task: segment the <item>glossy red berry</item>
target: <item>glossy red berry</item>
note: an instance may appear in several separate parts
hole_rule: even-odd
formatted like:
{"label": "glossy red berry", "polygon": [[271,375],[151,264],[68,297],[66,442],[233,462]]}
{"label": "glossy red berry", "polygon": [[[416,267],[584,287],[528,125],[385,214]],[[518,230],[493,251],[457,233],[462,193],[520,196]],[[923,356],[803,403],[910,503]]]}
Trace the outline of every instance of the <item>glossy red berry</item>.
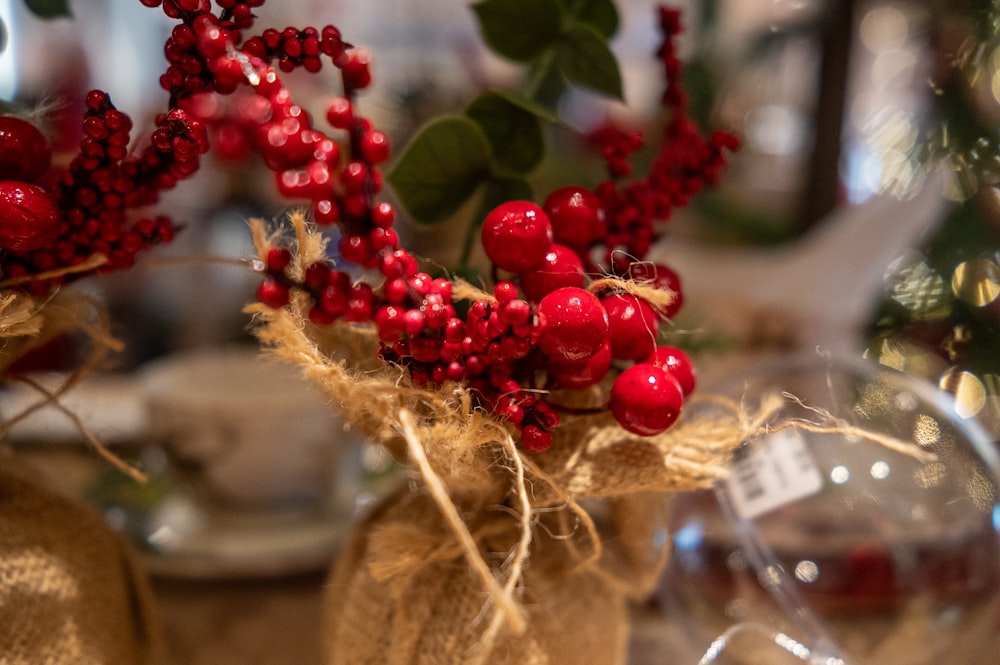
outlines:
{"label": "glossy red berry", "polygon": [[623,371],[614,381],[610,394],[609,407],[615,419],[624,429],[641,436],[651,436],[667,430],[679,417],[683,403],[682,389],[675,378],[661,369],[647,363],[638,363]]}
{"label": "glossy red berry", "polygon": [[257,293],[257,297],[260,302],[272,308],[281,308],[288,304],[290,295],[288,287],[284,284],[273,280],[267,279],[258,286]]}
{"label": "glossy red berry", "polygon": [[536,344],[551,359],[556,362],[569,363],[580,362],[594,355],[608,341],[608,321],[606,313],[598,298],[584,289],[572,287],[564,287],[549,294],[542,299],[537,308]]}
{"label": "glossy red berry", "polygon": [[1,181],[0,186],[0,248],[16,251],[28,251],[47,247],[55,241],[61,221],[60,211],[44,189],[34,184],[16,181]]}
{"label": "glossy red berry", "polygon": [[488,258],[500,269],[520,273],[542,266],[553,241],[552,227],[546,214],[536,205],[527,201],[511,201],[494,208],[485,218],[481,232],[482,244]]}
{"label": "glossy red berry", "polygon": [[528,425],[523,428],[521,435],[522,446],[529,452],[538,453],[546,451],[551,447],[553,440],[553,436],[552,432],[541,428],[535,425]]}
{"label": "glossy red berry", "polygon": [[0,116],[0,181],[9,180],[27,182],[36,182],[49,170],[51,163],[51,151],[48,141],[37,127],[26,120],[13,116]]}
{"label": "glossy red berry", "polygon": [[616,293],[602,299],[601,302],[607,312],[609,324],[609,334],[612,354],[614,358],[624,360],[641,360],[648,356],[655,349],[659,326],[659,320],[653,308],[645,301],[630,293]]}
{"label": "glossy red berry", "polygon": [[659,346],[644,361],[664,370],[673,376],[678,382],[685,396],[691,394],[696,386],[696,371],[693,363],[688,355],[679,348],[671,346]]}
{"label": "glossy red berry", "polygon": [[544,264],[538,268],[519,274],[519,283],[527,298],[532,301],[537,302],[550,292],[563,287],[582,287],[585,279],[582,262],[577,254],[571,248],[554,242],[546,254]]}
{"label": "glossy red berry", "polygon": [[555,241],[577,249],[586,249],[606,235],[607,229],[603,207],[597,196],[589,189],[578,186],[567,186],[556,190],[549,195],[543,205],[552,225]]}

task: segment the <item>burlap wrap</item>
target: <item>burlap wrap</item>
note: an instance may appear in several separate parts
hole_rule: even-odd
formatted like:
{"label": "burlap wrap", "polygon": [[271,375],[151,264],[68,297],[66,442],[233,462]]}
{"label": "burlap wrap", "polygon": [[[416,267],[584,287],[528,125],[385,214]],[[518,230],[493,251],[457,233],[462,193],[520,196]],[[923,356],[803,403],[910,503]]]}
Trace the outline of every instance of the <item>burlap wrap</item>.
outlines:
{"label": "burlap wrap", "polygon": [[[312,326],[308,320],[309,299],[297,292],[288,307],[277,310],[252,304],[256,335],[275,356],[300,366],[342,412],[346,422],[386,448],[414,471],[410,487],[382,503],[354,532],[332,574],[328,593],[327,652],[330,664],[388,663],[394,665],[490,663],[589,664],[614,665],[625,662],[628,630],[627,599],[648,592],[664,562],[663,493],[704,487],[723,477],[731,450],[763,421],[728,405],[703,418],[693,410],[668,432],[648,439],[629,435],[606,415],[564,418],[551,451],[531,456],[516,446],[508,427],[478,408],[466,388],[456,384],[425,388],[410,385],[405,371],[373,362],[376,343],[371,325]],[[307,227],[301,215],[291,215],[295,244],[293,271],[324,258],[323,238]],[[607,385],[590,392],[553,396],[575,407],[600,405],[606,398]],[[252,223],[257,249],[263,257],[272,243],[262,223]],[[491,299],[490,294],[456,283],[455,299]]]}
{"label": "burlap wrap", "polygon": [[0,665],[155,665],[164,662],[149,588],[126,541],[107,527],[101,515],[44,487],[28,472],[0,453]]}

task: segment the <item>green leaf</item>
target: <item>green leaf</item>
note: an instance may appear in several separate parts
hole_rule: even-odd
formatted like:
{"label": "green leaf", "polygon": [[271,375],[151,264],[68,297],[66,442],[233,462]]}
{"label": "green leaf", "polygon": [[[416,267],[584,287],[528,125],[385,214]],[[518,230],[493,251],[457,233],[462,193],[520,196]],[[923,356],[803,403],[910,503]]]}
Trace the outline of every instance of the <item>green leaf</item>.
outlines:
{"label": "green leaf", "polygon": [[555,124],[563,124],[562,120],[557,114],[547,107],[520,93],[510,90],[499,89],[490,92],[501,97],[509,103],[522,109],[532,114],[541,120]]}
{"label": "green leaf", "polygon": [[590,26],[604,37],[608,38],[615,34],[619,26],[619,16],[614,0],[559,0],[565,12],[577,22]]}
{"label": "green leaf", "polygon": [[526,173],[538,165],[544,155],[544,142],[541,123],[536,115],[513,103],[501,95],[493,92],[487,92],[472,100],[465,113],[480,126],[491,145],[492,151],[493,170],[497,172]]}
{"label": "green leaf", "polygon": [[498,54],[518,62],[528,62],[543,53],[560,34],[562,19],[558,0],[482,0],[472,5],[472,9],[476,13],[485,42]]}
{"label": "green leaf", "polygon": [[607,45],[606,40],[592,28],[582,25],[577,25],[566,32],[557,44],[558,67],[571,83],[589,88],[597,92],[619,99],[623,98],[621,77],[616,58]]}
{"label": "green leaf", "polygon": [[553,48],[545,53],[531,64],[525,86],[525,94],[537,104],[544,107],[556,108],[560,99],[568,87],[566,80],[558,67],[556,50]]}
{"label": "green leaf", "polygon": [[439,222],[451,215],[473,194],[479,185],[489,174],[489,145],[485,135],[476,123],[467,118],[451,116],[439,119],[424,127],[411,141],[387,177],[402,205],[416,221],[426,223]]}
{"label": "green leaf", "polygon": [[24,0],[26,7],[33,13],[40,18],[47,19],[72,16],[68,4],[68,0]]}

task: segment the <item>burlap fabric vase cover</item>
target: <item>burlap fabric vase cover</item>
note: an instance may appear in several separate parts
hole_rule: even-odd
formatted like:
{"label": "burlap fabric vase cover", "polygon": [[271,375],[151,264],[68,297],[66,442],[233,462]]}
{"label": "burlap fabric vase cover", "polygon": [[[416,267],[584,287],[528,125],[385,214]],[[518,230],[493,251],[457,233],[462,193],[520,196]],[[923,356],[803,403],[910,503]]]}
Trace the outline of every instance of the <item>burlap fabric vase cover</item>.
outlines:
{"label": "burlap fabric vase cover", "polygon": [[163,661],[150,590],[127,542],[108,528],[100,514],[46,488],[27,470],[0,453],[0,665],[159,665]]}

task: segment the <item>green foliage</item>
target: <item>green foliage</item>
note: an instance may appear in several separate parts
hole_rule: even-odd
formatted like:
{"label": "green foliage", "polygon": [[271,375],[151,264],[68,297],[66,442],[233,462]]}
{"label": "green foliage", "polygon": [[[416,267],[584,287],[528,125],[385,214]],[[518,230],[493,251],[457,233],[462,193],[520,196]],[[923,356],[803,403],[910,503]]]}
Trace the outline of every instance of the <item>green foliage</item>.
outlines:
{"label": "green foliage", "polygon": [[482,0],[471,6],[479,21],[483,37],[487,45],[499,55],[518,62],[528,62],[541,55],[558,36],[560,32],[562,19],[559,3],[555,0]]}
{"label": "green foliage", "polygon": [[[622,99],[622,83],[618,63],[607,42],[619,27],[619,16],[613,0],[480,0],[472,5],[485,43],[500,56],[524,65],[527,74],[523,93],[490,89],[469,102],[464,116],[436,120],[424,127],[405,149],[387,177],[403,207],[417,223],[439,223],[457,211],[478,191],[482,194],[479,210],[482,214],[498,202],[515,198],[532,199],[532,191],[526,177],[539,166],[545,155],[545,126],[560,121],[553,109],[570,85],[585,87],[608,97]],[[478,218],[469,227],[465,246],[472,246],[469,239],[478,228]]]}
{"label": "green foliage", "polygon": [[27,8],[39,18],[48,19],[71,16],[71,12],[68,4],[68,0],[24,0]]}
{"label": "green foliage", "polygon": [[497,172],[526,173],[535,168],[541,160],[544,154],[543,131],[541,121],[537,115],[514,104],[498,93],[488,92],[474,99],[466,111],[467,116],[478,124],[484,132],[492,150],[493,170]]}
{"label": "green foliage", "polygon": [[558,68],[571,83],[589,88],[605,95],[619,99],[623,98],[622,83],[617,61],[603,37],[593,28],[583,24],[575,26],[563,34],[555,45],[557,55],[556,60]]}
{"label": "green foliage", "polygon": [[619,26],[619,18],[616,6],[613,0],[559,0],[565,16],[571,17],[574,21],[592,28],[605,38],[609,38],[615,34]]}
{"label": "green foliage", "polygon": [[412,140],[398,162],[388,175],[388,179],[404,207],[415,220],[426,223],[442,221],[459,209],[491,172],[489,143],[480,126],[468,118],[451,116],[438,119],[422,129]]}

